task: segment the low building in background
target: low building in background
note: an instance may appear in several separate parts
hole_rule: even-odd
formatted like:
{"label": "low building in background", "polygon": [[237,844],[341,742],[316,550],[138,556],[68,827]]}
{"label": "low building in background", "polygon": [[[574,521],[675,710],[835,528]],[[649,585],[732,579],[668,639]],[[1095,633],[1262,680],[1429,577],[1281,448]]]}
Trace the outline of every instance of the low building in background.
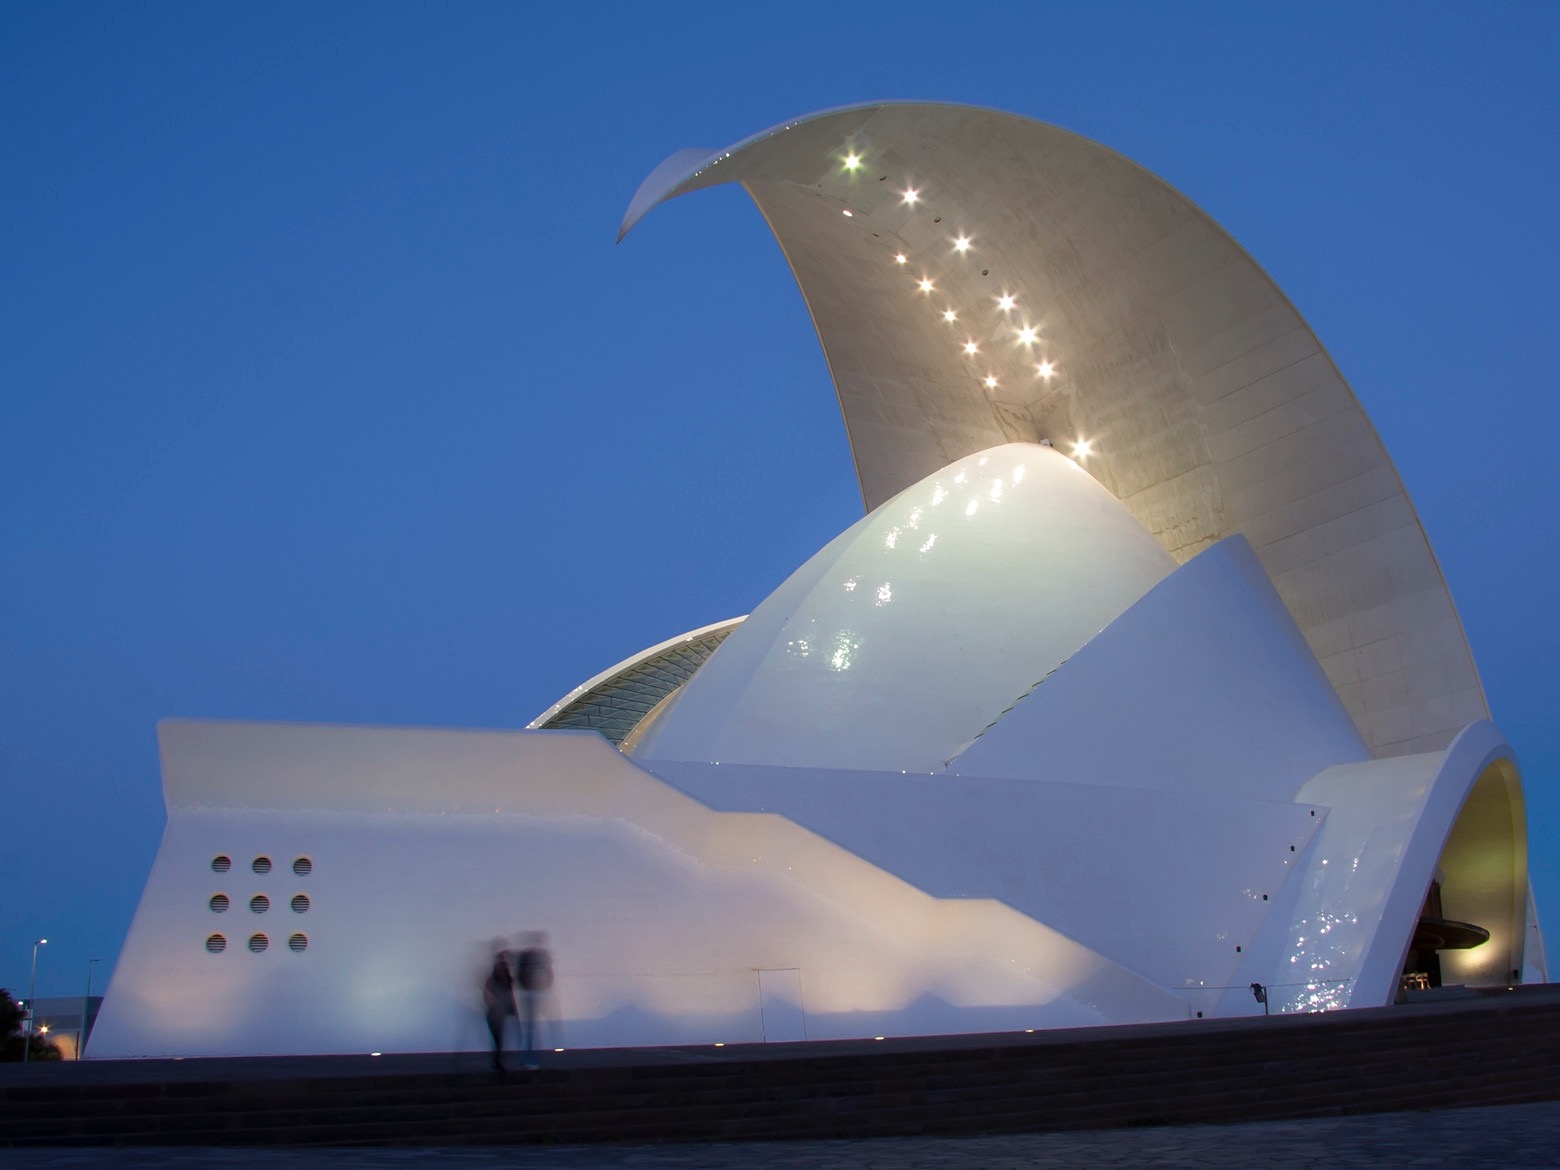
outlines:
{"label": "low building in background", "polygon": [[800,118],[723,150],[679,152],[651,174],[628,210],[625,232],[662,200],[721,182],[741,182],[759,206],[791,264],[829,358],[868,512],[777,586],[753,613],[674,637],[590,679],[524,729],[485,732],[176,721],[160,727],[168,828],[108,993],[94,1057],[479,1049],[485,1042],[480,986],[494,954],[524,930],[549,931],[557,979],[543,1012],[554,1047],[770,1041],[1013,1030],[1380,1006],[1420,988],[1546,980],[1548,970],[1527,876],[1527,833],[1518,760],[1493,723],[1452,601],[1412,504],[1358,402],[1313,334],[1259,266],[1184,196],[1125,158],[1068,132],[1005,113],[943,105],[889,103]]}
{"label": "low building in background", "polygon": [[[103,1002],[103,996],[85,997],[39,997],[31,1003],[35,1034],[58,1049],[62,1060],[75,1060],[84,1042],[90,1038],[99,1011]],[[85,1035],[82,1028],[85,1019]]]}

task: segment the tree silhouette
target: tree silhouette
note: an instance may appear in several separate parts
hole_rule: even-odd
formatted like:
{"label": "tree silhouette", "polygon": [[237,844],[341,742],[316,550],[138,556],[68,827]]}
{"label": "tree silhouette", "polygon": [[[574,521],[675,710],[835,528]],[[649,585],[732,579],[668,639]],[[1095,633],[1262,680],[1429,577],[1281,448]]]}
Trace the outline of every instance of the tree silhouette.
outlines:
{"label": "tree silhouette", "polygon": [[[22,1024],[25,1017],[25,1009],[15,1001],[7,990],[0,988],[0,1061],[21,1061],[23,1054]],[[39,1061],[60,1060],[60,1052],[54,1045],[42,1037],[35,1034],[31,1039],[29,1059]]]}

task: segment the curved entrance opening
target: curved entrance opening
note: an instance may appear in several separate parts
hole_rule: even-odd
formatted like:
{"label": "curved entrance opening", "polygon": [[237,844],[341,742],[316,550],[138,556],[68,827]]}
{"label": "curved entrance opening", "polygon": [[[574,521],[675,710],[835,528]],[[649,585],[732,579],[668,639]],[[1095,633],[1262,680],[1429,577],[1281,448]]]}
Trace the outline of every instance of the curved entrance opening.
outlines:
{"label": "curved entrance opening", "polygon": [[1470,791],[1445,842],[1406,956],[1402,982],[1406,991],[1456,986],[1477,987],[1506,986],[1521,980],[1526,921],[1527,845],[1524,802],[1516,766],[1508,760],[1497,760],[1487,766]]}

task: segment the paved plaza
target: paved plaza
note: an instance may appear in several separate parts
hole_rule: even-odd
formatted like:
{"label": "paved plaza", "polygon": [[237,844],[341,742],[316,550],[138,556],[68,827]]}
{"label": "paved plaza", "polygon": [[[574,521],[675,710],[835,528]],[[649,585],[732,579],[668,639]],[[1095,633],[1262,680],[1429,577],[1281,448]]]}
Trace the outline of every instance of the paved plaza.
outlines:
{"label": "paved plaza", "polygon": [[28,1150],[0,1150],[0,1166],[22,1170],[130,1170],[147,1167],[289,1170],[353,1170],[383,1167],[448,1167],[458,1170],[636,1170],[640,1168],[685,1167],[701,1170],[1045,1170],[1064,1167],[1171,1167],[1347,1170],[1385,1166],[1497,1166],[1504,1170],[1560,1166],[1560,1102],[1298,1121],[963,1138],[886,1138],[869,1140],[541,1147],[315,1150],[179,1148]]}

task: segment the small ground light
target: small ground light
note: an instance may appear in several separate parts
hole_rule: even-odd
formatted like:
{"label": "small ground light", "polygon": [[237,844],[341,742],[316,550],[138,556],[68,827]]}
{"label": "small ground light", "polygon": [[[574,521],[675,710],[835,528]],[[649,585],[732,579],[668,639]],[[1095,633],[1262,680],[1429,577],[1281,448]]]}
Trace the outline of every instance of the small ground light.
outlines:
{"label": "small ground light", "polygon": [[874,1039],[876,1041],[881,1041],[886,1038],[883,1036],[875,1036]]}
{"label": "small ground light", "polygon": [[556,1053],[561,1053],[565,1052],[565,1048],[555,1048],[553,1051]]}
{"label": "small ground light", "polygon": [[368,1054],[372,1057],[380,1057],[383,1053],[375,1051]]}
{"label": "small ground light", "polygon": [[722,1042],[714,1042],[714,1047],[724,1047],[726,1043]]}

